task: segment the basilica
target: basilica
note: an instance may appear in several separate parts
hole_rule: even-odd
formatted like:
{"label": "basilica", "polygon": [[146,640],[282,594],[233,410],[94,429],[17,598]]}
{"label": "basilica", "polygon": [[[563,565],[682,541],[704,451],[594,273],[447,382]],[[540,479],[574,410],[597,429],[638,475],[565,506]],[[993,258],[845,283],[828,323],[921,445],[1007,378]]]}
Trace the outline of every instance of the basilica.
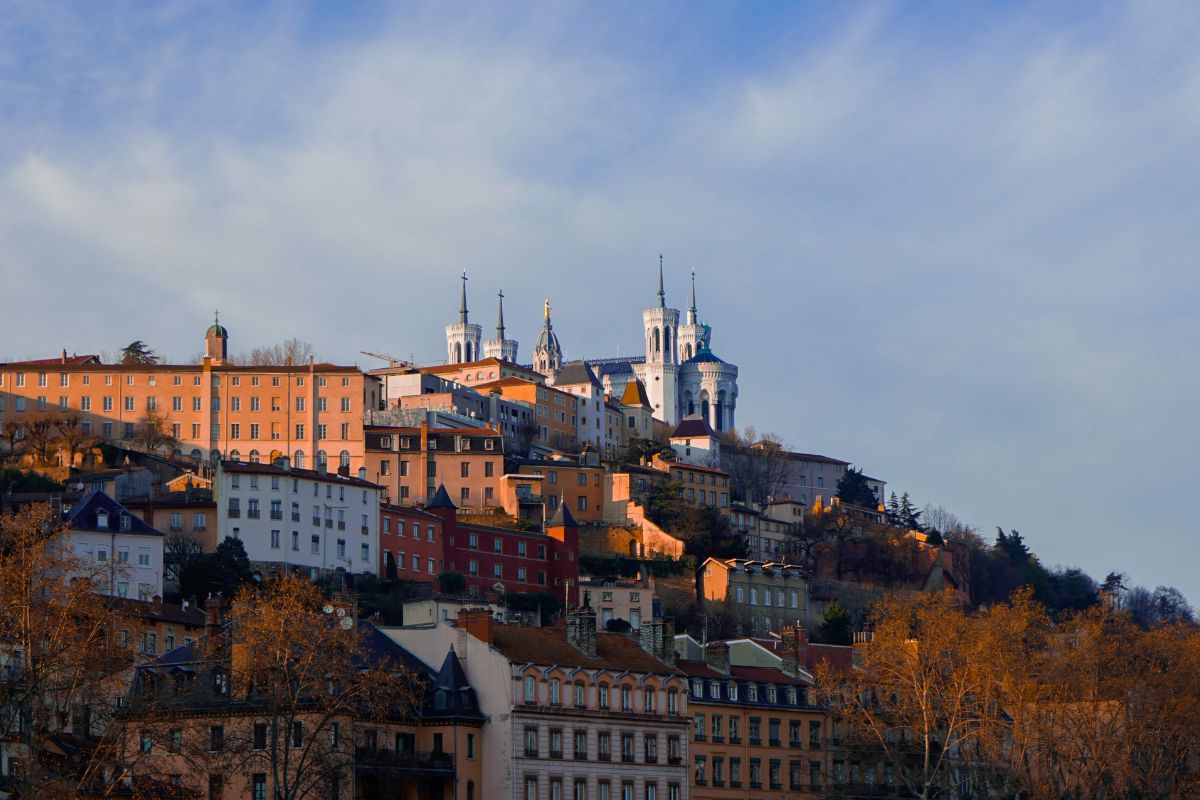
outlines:
{"label": "basilica", "polygon": [[[712,328],[700,321],[696,305],[695,274],[691,274],[691,303],[681,325],[681,311],[668,306],[664,289],[662,260],[660,256],[656,303],[642,311],[644,356],[583,358],[602,386],[605,393],[617,399],[623,396],[628,385],[637,380],[642,386],[655,417],[674,427],[684,417],[701,416],[718,432],[735,428],[738,367],[718,357],[711,349]],[[469,321],[466,280],[464,273],[458,322],[446,325],[447,363],[467,363],[489,357],[517,364],[518,341],[507,337],[503,308],[503,291],[499,295],[499,308],[495,338],[482,341],[482,326]],[[550,300],[545,301],[543,324],[533,348],[531,367],[553,385],[567,360],[551,320]]]}

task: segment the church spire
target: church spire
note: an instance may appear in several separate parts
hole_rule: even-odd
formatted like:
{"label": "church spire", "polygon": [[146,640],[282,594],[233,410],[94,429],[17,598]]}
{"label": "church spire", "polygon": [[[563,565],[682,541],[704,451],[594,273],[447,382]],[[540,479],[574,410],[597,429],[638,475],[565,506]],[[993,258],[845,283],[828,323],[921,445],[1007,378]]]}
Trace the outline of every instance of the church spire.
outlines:
{"label": "church spire", "polygon": [[665,296],[663,276],[663,257],[661,252],[659,258],[660,262],[658,290],[658,304],[659,308],[665,308]]}
{"label": "church spire", "polygon": [[691,303],[688,314],[688,325],[694,325],[697,321],[697,309],[695,289],[695,271],[692,269],[691,276]]}
{"label": "church spire", "polygon": [[466,270],[463,270],[462,277],[462,287],[460,307],[460,323],[464,324],[468,323],[467,292],[466,290],[468,277]]}
{"label": "church spire", "polygon": [[497,330],[497,340],[503,342],[505,338],[505,329],[503,313],[503,292],[502,290],[498,293],[499,301],[499,306]]}

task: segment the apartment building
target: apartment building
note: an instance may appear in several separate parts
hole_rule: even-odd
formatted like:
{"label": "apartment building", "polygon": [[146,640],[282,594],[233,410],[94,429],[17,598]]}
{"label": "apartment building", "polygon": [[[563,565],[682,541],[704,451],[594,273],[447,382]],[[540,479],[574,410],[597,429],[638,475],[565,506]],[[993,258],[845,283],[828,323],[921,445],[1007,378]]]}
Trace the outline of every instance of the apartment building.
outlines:
{"label": "apartment building", "polygon": [[567,392],[531,380],[518,377],[508,377],[476,385],[472,388],[482,393],[496,393],[505,399],[523,403],[534,409],[534,443],[556,450],[573,451],[578,447],[578,430],[579,398]]}
{"label": "apartment building", "polygon": [[653,581],[650,577],[635,579],[621,579],[592,576],[580,576],[578,599],[579,605],[595,609],[597,630],[605,631],[609,622],[623,620],[634,630],[639,630],[643,622],[659,617],[659,607]]}
{"label": "apartment building", "polygon": [[367,477],[381,486],[387,502],[400,505],[417,505],[429,502],[440,486],[444,486],[459,508],[481,511],[499,506],[499,482],[504,472],[504,443],[501,434],[493,428],[432,428],[423,423],[417,427],[365,426]]}
{"label": "apartment building", "polygon": [[686,800],[688,793],[689,712],[685,677],[674,668],[670,623],[646,624],[640,641],[621,634],[597,632],[594,609],[580,608],[568,613],[567,627],[531,628],[497,623],[487,609],[460,611],[457,624],[384,629],[389,635],[423,660],[453,646],[479,699],[481,712],[490,720],[483,730],[483,781],[489,798],[519,800]]}
{"label": "apartment building", "polygon": [[205,355],[200,364],[103,364],[95,355],[0,364],[0,425],[21,427],[38,415],[78,414],[84,432],[118,444],[131,442],[148,417],[162,417],[176,442],[176,455],[210,465],[219,459],[269,462],[285,454],[300,468],[326,463],[356,470],[363,465],[363,411],[376,408],[380,401],[379,381],[355,367],[311,362],[292,365],[236,366],[227,361],[228,331],[216,323],[205,334]]}
{"label": "apartment building", "polygon": [[442,518],[416,507],[380,503],[379,576],[389,579],[400,579],[433,583],[445,567]]}
{"label": "apartment building", "polygon": [[[787,651],[791,657],[777,655],[753,641],[697,643],[689,637],[676,637],[677,668],[689,678],[689,709],[692,719],[692,797],[698,800],[810,800],[821,797],[827,770],[826,742],[827,724],[825,713],[812,696],[812,677],[797,660],[794,649]],[[784,636],[795,638],[794,629],[788,629]]]}
{"label": "apartment building", "polygon": [[75,554],[82,562],[80,567],[102,592],[117,597],[149,601],[163,594],[163,534],[136,516],[117,502],[101,492],[91,491],[64,511],[65,538]]}
{"label": "apartment building", "polygon": [[697,595],[705,606],[723,604],[751,634],[777,632],[796,621],[808,629],[821,621],[810,601],[809,592],[810,574],[799,565],[741,559],[708,558],[696,569]]}
{"label": "apartment building", "polygon": [[772,562],[786,559],[789,553],[789,538],[797,524],[788,520],[775,518],[768,511],[741,504],[732,504],[731,508],[730,521],[733,530],[740,534],[746,542],[748,550],[748,558],[759,561]]}
{"label": "apartment building", "polygon": [[315,470],[296,469],[283,459],[277,464],[220,461],[215,479],[218,508],[218,542],[228,536],[242,540],[252,565],[264,571],[279,569],[303,571],[314,579],[327,572],[375,573],[378,568],[380,510],[380,487],[364,479],[365,467],[358,477]]}
{"label": "apartment building", "polygon": [[556,513],[560,503],[565,504],[577,520],[583,522],[601,522],[604,518],[605,484],[605,470],[600,464],[597,451],[590,451],[577,458],[527,459],[510,459],[510,466],[518,476],[542,476],[541,490],[549,515]]}

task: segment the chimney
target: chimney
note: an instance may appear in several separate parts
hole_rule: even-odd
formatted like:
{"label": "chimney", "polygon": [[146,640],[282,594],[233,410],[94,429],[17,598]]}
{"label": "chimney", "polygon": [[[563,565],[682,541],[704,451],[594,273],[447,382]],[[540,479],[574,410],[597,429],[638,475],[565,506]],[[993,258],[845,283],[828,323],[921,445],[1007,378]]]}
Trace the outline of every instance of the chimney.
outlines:
{"label": "chimney", "polygon": [[67,364],[67,350],[63,347],[61,354],[61,364]]}
{"label": "chimney", "polygon": [[724,642],[709,642],[705,648],[705,660],[706,664],[716,671],[726,674],[730,672],[730,649],[728,644]]}
{"label": "chimney", "polygon": [[493,640],[493,621],[491,612],[488,608],[476,609],[463,608],[458,611],[457,618],[457,626],[480,641],[491,644]]}
{"label": "chimney", "polygon": [[781,633],[781,643],[782,671],[791,676],[796,676],[801,669],[807,668],[807,633],[798,620],[793,625],[784,627]]}
{"label": "chimney", "polygon": [[365,481],[367,478],[367,471],[366,467],[360,467],[358,471],[358,476],[359,480]]}
{"label": "chimney", "polygon": [[589,657],[594,657],[596,653],[596,611],[588,605],[569,610],[567,617],[567,636],[568,642]]}
{"label": "chimney", "polygon": [[643,649],[657,659],[668,665],[673,664],[675,659],[673,622],[667,619],[656,618],[643,622],[640,631],[640,644]]}
{"label": "chimney", "polygon": [[210,595],[207,599],[205,605],[205,612],[206,616],[205,627],[205,635],[208,640],[209,647],[214,646],[222,624],[222,618],[223,602],[219,596]]}

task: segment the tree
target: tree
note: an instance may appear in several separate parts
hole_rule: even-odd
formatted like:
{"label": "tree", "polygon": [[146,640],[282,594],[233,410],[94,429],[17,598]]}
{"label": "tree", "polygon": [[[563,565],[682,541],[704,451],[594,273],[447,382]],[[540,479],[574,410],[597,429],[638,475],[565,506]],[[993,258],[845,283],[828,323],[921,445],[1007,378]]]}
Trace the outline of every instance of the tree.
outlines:
{"label": "tree", "polygon": [[[183,573],[194,563],[204,558],[202,541],[194,533],[183,531],[174,531],[167,534],[164,538],[164,569],[168,576],[173,576],[177,581],[181,580]],[[184,592],[184,598],[192,595]],[[202,597],[206,595],[200,594],[196,597]]]}
{"label": "tree", "polygon": [[[121,691],[120,673],[132,663],[133,653],[116,632],[130,627],[94,590],[108,581],[107,572],[76,556],[64,540],[61,519],[45,504],[0,517],[0,704],[0,730],[5,731],[9,752],[22,766],[10,773],[14,797],[71,798],[79,796],[80,785],[101,784],[104,751],[119,731],[106,717],[113,694]],[[46,759],[47,743],[61,733],[69,720],[78,744],[53,761]]]}
{"label": "tree", "polygon": [[839,480],[837,486],[837,496],[841,502],[874,510],[880,502],[866,480],[861,470],[849,467]]}
{"label": "tree", "polygon": [[56,416],[49,413],[40,413],[30,417],[24,426],[24,436],[34,456],[36,463],[42,465],[48,464],[50,460],[50,454],[53,449],[56,438]]}
{"label": "tree", "polygon": [[676,459],[676,452],[667,444],[651,438],[640,438],[634,437],[629,440],[624,460],[626,463],[635,464],[641,463],[642,459],[650,459],[656,455],[670,461]]}
{"label": "tree", "polygon": [[822,622],[815,632],[814,640],[823,643],[835,645],[851,645],[853,620],[850,612],[835,599],[830,602],[822,616]]}
{"label": "tree", "polygon": [[137,447],[145,452],[152,454],[170,450],[178,446],[178,441],[174,435],[171,425],[166,415],[156,409],[148,408],[135,428],[132,443]]}
{"label": "tree", "polygon": [[67,452],[67,465],[74,468],[76,455],[86,452],[97,440],[86,427],[80,414],[74,412],[70,412],[61,415],[53,422],[57,433],[56,441],[60,449]]}
{"label": "tree", "polygon": [[[200,678],[175,685],[157,681],[154,671],[139,671],[137,690],[130,695],[128,715],[147,741],[156,760],[143,759],[142,774],[177,775],[183,761],[199,776],[265,774],[273,799],[290,800],[347,795],[346,786],[365,735],[355,729],[361,725],[374,730],[384,742],[392,738],[387,726],[411,723],[421,692],[420,679],[409,672],[369,624],[356,621],[354,606],[340,599],[328,600],[313,582],[286,573],[259,587],[245,586],[234,599],[227,626],[196,645],[190,666]],[[214,747],[213,724],[220,724],[220,747]]]}
{"label": "tree", "polygon": [[759,434],[753,427],[748,427],[742,433],[732,430],[721,435],[721,466],[729,475],[731,497],[738,501],[766,504],[770,498],[777,496],[786,484],[789,468],[788,454],[781,438],[775,434],[769,433]]}
{"label": "tree", "polygon": [[23,426],[16,422],[0,423],[0,432],[4,446],[3,458],[5,462],[20,463],[21,458],[26,449],[26,444]]}
{"label": "tree", "polygon": [[452,595],[463,595],[466,591],[466,578],[462,573],[454,571],[444,571],[437,576],[439,588],[442,593]]}
{"label": "tree", "polygon": [[308,342],[294,337],[271,345],[254,347],[250,352],[229,359],[231,364],[246,366],[283,366],[289,364],[302,364],[307,362],[314,353],[313,346]]}
{"label": "tree", "polygon": [[151,348],[141,340],[135,340],[121,350],[120,363],[126,365],[148,365],[158,363],[160,359]]}
{"label": "tree", "polygon": [[219,576],[218,590],[223,597],[233,597],[240,587],[251,582],[251,574],[250,561],[243,542],[238,538],[226,536],[217,546],[211,558]]}

